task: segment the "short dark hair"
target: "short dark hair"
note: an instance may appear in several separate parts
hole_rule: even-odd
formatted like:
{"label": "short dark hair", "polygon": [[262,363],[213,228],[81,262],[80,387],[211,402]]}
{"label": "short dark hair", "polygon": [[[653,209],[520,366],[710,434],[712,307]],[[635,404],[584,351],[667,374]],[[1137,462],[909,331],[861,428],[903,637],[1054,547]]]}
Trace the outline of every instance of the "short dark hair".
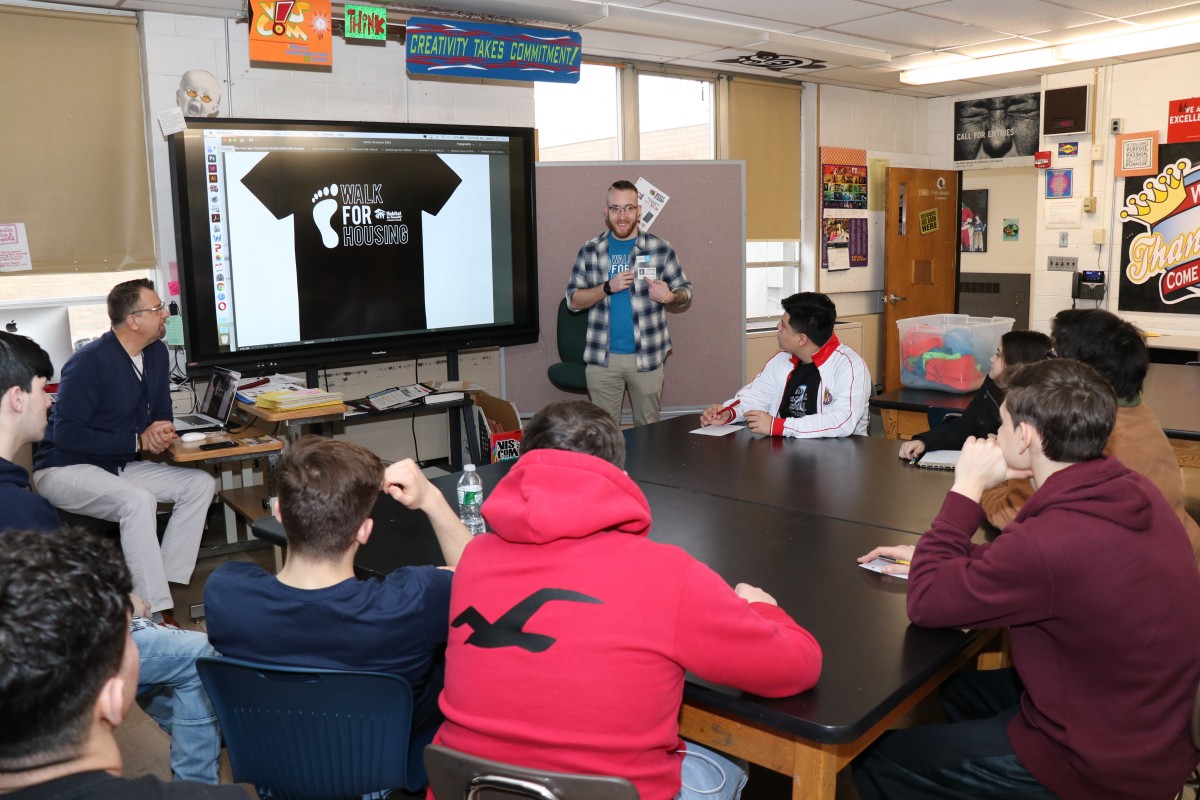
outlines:
{"label": "short dark hair", "polygon": [[1115,422],[1117,399],[1112,386],[1092,367],[1080,361],[1060,358],[1029,363],[1006,369],[1001,378],[1005,394],[1004,405],[1015,426],[1028,421],[1039,433],[1042,440],[1042,451],[1052,462],[1075,463],[1096,459],[1102,455]]}
{"label": "short dark hair", "polygon": [[806,334],[811,341],[818,345],[824,345],[832,336],[837,315],[836,306],[826,294],[814,292],[803,292],[792,295],[782,301],[783,310],[789,315],[789,324],[794,332]]}
{"label": "short dark hair", "polygon": [[1141,331],[1138,327],[1103,309],[1068,309],[1059,312],[1052,320],[1051,330],[1055,351],[1059,357],[1079,360],[1095,368],[1113,387],[1119,398],[1131,399],[1141,394],[1149,363],[1149,351]]}
{"label": "short dark hair", "polygon": [[340,558],[352,545],[355,532],[370,515],[382,486],[384,468],[379,458],[367,448],[350,442],[310,435],[302,438],[284,452],[278,464],[277,487],[281,512],[287,532],[289,547],[309,558],[328,560]]}
{"label": "short dark hair", "polygon": [[625,442],[619,427],[610,415],[591,402],[579,400],[554,402],[543,408],[523,430],[521,454],[538,449],[555,449],[582,453],[600,458],[623,470],[625,461]]}
{"label": "short dark hair", "polygon": [[67,529],[53,532],[9,530],[0,532],[0,720],[0,770],[10,772],[24,771],[76,758],[87,737],[93,706],[105,682],[119,673],[129,633],[131,579],[121,551],[108,541],[84,531]]}
{"label": "short dark hair", "polygon": [[107,310],[111,325],[116,326],[122,323],[128,315],[135,311],[140,300],[140,292],[144,289],[155,290],[154,284],[150,279],[142,278],[123,282],[113,287],[110,291],[107,298]]}
{"label": "short dark hair", "polygon": [[623,180],[618,180],[611,184],[606,193],[616,190],[619,191],[631,191],[638,192],[637,188],[635,184],[627,180],[621,179]]}
{"label": "short dark hair", "polygon": [[1049,336],[1038,331],[1026,330],[1012,330],[1002,335],[1000,349],[1006,367],[1041,360],[1047,358],[1052,347],[1052,341]]}
{"label": "short dark hair", "polygon": [[49,381],[53,375],[53,366],[47,353],[32,338],[0,330],[0,396],[15,386],[26,392],[32,391],[32,381],[34,377],[41,377]]}

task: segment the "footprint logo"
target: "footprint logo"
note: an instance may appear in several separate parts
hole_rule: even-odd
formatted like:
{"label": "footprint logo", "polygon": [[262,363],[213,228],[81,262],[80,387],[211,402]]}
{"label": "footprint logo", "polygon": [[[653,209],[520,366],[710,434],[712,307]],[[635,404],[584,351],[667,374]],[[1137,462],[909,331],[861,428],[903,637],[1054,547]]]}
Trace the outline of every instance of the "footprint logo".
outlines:
{"label": "footprint logo", "polygon": [[336,212],[339,204],[337,197],[339,193],[339,186],[335,183],[316,192],[311,199],[314,204],[313,213],[313,219],[322,237],[322,241],[326,248],[332,249],[337,246],[339,238],[331,223],[332,217]]}

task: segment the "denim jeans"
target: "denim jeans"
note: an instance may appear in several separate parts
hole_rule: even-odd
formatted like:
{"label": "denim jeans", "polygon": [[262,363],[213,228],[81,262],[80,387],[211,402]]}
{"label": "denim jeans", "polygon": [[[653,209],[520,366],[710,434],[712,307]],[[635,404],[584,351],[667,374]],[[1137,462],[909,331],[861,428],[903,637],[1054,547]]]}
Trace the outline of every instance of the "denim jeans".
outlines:
{"label": "denim jeans", "polygon": [[221,736],[216,716],[194,667],[197,657],[217,655],[203,633],[156,625],[144,618],[134,618],[130,631],[140,654],[137,703],[171,738],[170,760],[174,779],[217,784],[221,743]]}
{"label": "denim jeans", "polygon": [[681,766],[681,789],[674,800],[739,800],[748,778],[746,762],[703,747],[689,740],[686,744],[686,753]]}

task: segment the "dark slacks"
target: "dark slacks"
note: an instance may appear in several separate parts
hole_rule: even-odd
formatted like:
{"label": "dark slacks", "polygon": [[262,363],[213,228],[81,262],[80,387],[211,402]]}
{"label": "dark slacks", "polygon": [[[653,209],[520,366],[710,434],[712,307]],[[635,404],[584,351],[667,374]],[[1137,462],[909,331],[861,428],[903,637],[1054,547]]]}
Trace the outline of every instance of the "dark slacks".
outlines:
{"label": "dark slacks", "polygon": [[1020,798],[1024,800],[1053,800],[1054,796],[1030,774],[1013,751],[1006,732],[1008,721],[1017,713],[1022,686],[1013,669],[961,673],[946,683],[939,699],[949,723],[893,731],[885,735],[853,764],[854,781],[861,800],[908,800],[912,798],[944,798],[952,800],[963,798]]}

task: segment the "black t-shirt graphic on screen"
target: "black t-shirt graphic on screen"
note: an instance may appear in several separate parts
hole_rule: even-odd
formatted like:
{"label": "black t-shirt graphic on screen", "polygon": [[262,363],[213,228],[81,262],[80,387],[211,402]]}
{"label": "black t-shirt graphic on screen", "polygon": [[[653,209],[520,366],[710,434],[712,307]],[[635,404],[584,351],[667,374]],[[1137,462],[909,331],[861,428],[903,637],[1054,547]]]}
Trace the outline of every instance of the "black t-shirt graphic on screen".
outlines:
{"label": "black t-shirt graphic on screen", "polygon": [[241,181],[278,220],[294,215],[295,253],[298,289],[300,337],[306,340],[426,329],[422,212],[438,214],[462,180],[438,155],[423,153],[356,153],[339,151],[324,153],[270,152]]}
{"label": "black t-shirt graphic on screen", "polygon": [[816,413],[817,409],[817,395],[820,385],[820,375],[816,364],[810,363],[797,363],[789,377],[776,416],[782,418],[797,418]]}

